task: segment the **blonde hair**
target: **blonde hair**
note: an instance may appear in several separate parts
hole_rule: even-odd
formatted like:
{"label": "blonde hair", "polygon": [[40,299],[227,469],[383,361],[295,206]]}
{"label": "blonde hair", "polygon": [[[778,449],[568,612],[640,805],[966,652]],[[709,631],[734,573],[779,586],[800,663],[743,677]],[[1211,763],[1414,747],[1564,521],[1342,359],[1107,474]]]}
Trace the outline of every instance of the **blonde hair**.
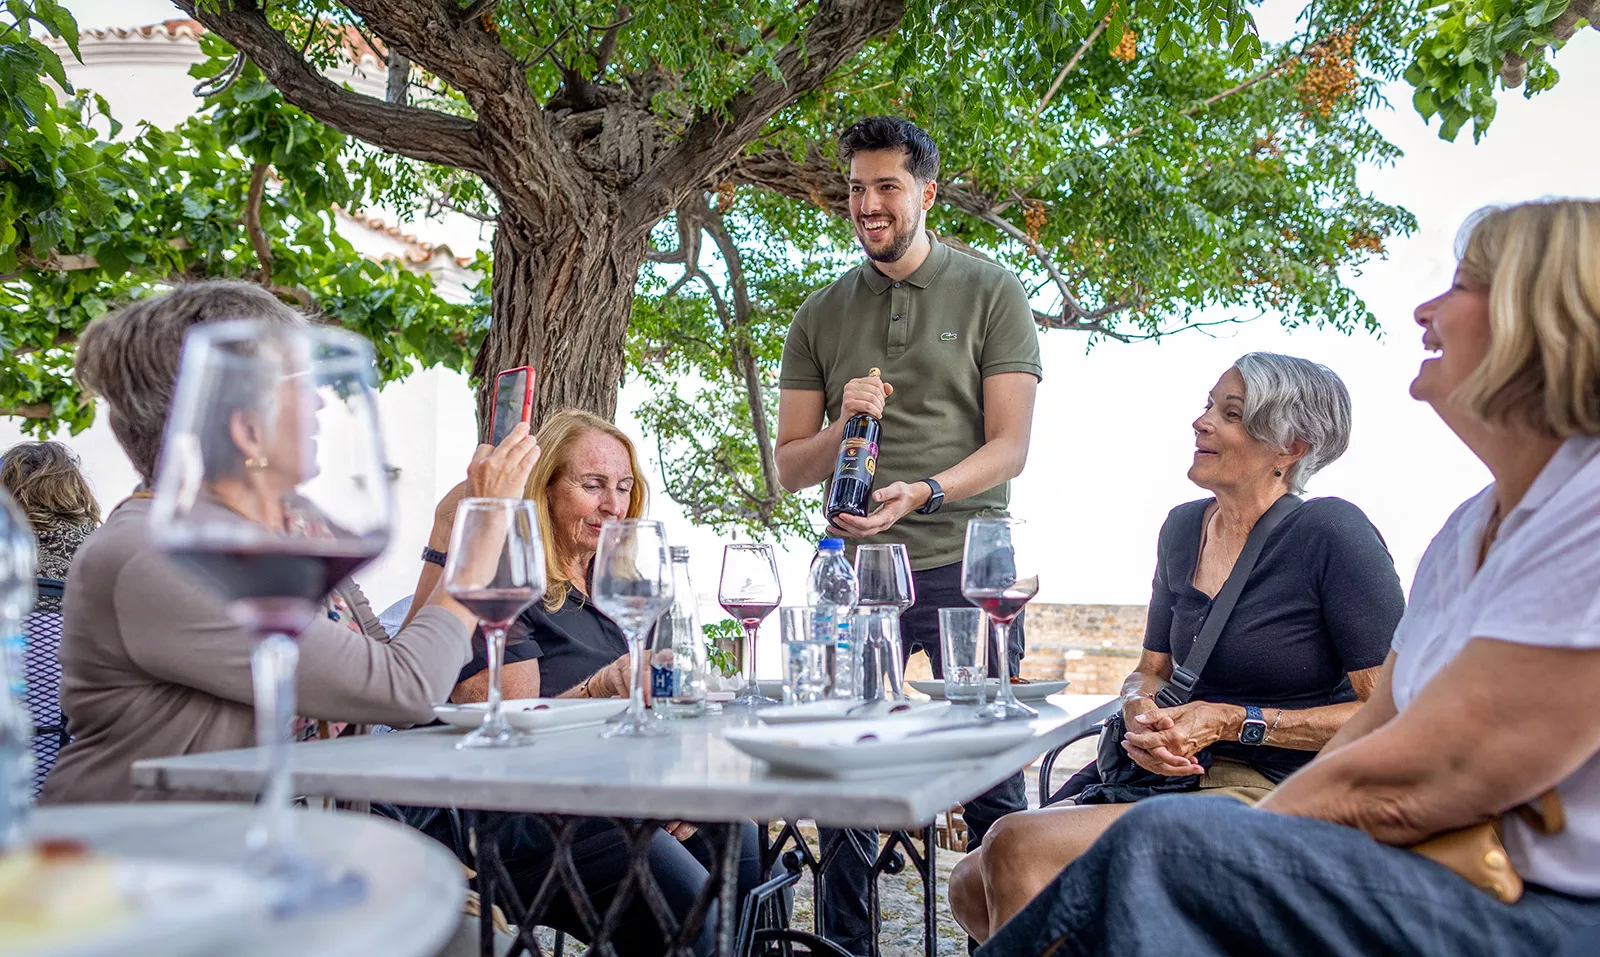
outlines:
{"label": "blonde hair", "polygon": [[1600,201],[1558,200],[1515,205],[1482,212],[1469,221],[1459,255],[1461,273],[1488,288],[1490,344],[1486,357],[1458,389],[1456,396],[1468,410],[1487,423],[1528,427],[1555,438],[1600,434]]}
{"label": "blonde hair", "polygon": [[565,601],[574,583],[568,571],[574,556],[556,537],[550,511],[548,490],[570,464],[577,441],[586,435],[600,433],[618,440],[626,449],[634,482],[626,514],[627,518],[641,518],[648,509],[648,487],[633,443],[625,433],[603,418],[581,410],[567,409],[552,414],[545,420],[536,437],[541,455],[528,480],[525,497],[535,502],[545,556],[547,582],[544,606],[550,612],[558,610]]}

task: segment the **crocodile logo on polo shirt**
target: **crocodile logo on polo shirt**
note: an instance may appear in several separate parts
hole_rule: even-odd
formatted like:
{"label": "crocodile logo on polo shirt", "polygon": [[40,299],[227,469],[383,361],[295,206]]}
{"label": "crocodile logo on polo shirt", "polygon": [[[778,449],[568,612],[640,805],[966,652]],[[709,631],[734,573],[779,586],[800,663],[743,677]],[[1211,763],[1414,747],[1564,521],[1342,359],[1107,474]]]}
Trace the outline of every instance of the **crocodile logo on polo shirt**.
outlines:
{"label": "crocodile logo on polo shirt", "polygon": [[957,333],[953,332],[945,332],[940,335],[940,339],[943,341],[956,341],[959,337]]}

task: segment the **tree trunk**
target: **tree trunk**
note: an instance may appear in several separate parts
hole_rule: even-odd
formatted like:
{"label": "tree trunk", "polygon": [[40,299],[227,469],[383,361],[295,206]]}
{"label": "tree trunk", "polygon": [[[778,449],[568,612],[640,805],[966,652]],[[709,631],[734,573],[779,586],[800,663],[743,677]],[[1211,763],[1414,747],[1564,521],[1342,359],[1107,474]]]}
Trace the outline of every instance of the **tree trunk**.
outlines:
{"label": "tree trunk", "polygon": [[[644,239],[624,232],[620,212],[614,202],[583,203],[574,198],[573,205],[551,211],[548,221],[532,222],[502,205],[493,245],[492,320],[490,329],[472,371],[478,382],[478,416],[480,441],[488,436],[496,373],[507,368],[531,364],[537,372],[534,426],[555,411],[575,407],[612,420],[625,363],[625,340],[637,277],[647,251]],[[577,209],[588,213],[581,220],[571,214]]]}

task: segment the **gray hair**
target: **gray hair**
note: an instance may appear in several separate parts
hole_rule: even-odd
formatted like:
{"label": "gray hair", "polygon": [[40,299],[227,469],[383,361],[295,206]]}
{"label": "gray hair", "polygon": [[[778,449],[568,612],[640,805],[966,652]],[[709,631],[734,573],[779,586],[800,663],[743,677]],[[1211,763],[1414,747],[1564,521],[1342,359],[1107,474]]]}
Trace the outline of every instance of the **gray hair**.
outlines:
{"label": "gray hair", "polygon": [[1326,366],[1301,358],[1257,351],[1243,356],[1233,365],[1245,382],[1243,426],[1256,441],[1285,452],[1297,439],[1306,442],[1308,450],[1287,472],[1284,478],[1291,492],[1301,493],[1310,477],[1343,454],[1348,445],[1352,419],[1350,395],[1340,377]]}

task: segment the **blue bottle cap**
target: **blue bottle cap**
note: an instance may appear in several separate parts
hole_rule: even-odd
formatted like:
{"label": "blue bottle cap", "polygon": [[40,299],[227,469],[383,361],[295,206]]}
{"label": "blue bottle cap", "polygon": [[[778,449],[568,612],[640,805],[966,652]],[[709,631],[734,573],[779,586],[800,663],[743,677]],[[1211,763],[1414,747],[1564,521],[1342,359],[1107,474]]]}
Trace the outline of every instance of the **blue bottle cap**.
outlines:
{"label": "blue bottle cap", "polygon": [[843,539],[837,538],[826,538],[821,540],[818,547],[820,551],[843,551],[844,547],[844,543]]}

